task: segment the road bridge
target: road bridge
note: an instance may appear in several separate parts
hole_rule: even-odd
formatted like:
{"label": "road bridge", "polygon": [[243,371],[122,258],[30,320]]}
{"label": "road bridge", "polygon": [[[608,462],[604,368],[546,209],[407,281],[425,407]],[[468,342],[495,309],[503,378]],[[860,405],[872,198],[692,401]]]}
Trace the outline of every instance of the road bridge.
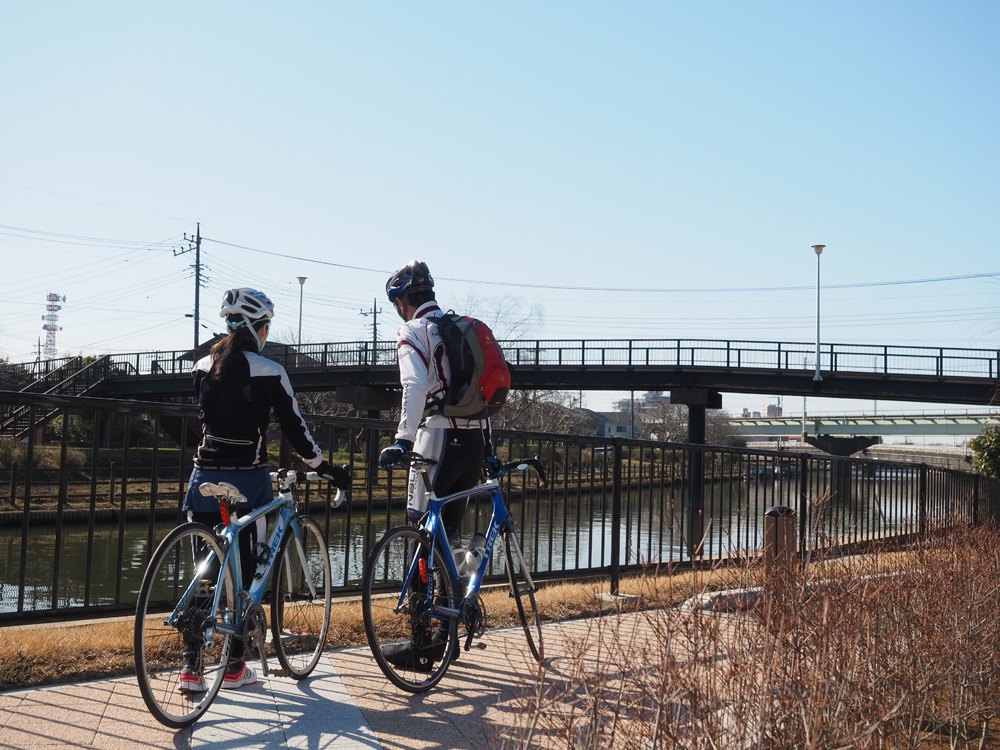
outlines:
{"label": "road bridge", "polygon": [[[1000,423],[1000,412],[981,411],[961,413],[877,414],[841,414],[807,415],[805,433],[812,435],[851,436],[974,436],[980,434],[984,426]],[[747,436],[770,437],[780,436],[791,437],[801,435],[803,431],[803,416],[745,417],[731,419],[736,434]]]}
{"label": "road bridge", "polygon": [[[729,340],[660,339],[656,340],[522,340],[501,342],[511,368],[514,389],[575,390],[658,390],[693,389],[706,391],[987,405],[997,396],[1000,350],[858,344],[822,344],[820,354],[821,381],[813,381],[814,343]],[[154,399],[190,395],[190,370],[193,359],[206,353],[206,347],[196,351],[156,351],[109,355],[90,362],[78,359],[7,366],[0,373],[0,389]],[[297,391],[337,391],[339,399],[355,403],[395,400],[379,394],[399,387],[395,342],[344,342],[295,346],[268,343],[263,354],[284,365]]]}

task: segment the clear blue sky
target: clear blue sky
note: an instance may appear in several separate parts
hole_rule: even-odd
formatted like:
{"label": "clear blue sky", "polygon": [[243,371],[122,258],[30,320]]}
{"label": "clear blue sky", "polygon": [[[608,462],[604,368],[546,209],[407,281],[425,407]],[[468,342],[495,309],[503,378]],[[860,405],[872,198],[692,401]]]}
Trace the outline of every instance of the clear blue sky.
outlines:
{"label": "clear blue sky", "polygon": [[[430,263],[441,299],[453,307],[510,294],[524,308],[542,307],[533,334],[544,338],[735,338],[810,341],[814,331],[815,243],[824,243],[823,284],[854,284],[1000,272],[996,225],[1000,200],[1000,5],[993,2],[717,3],[299,4],[68,2],[0,5],[0,286],[8,310],[0,321],[0,351],[16,362],[34,358],[46,291],[67,295],[58,341],[61,354],[184,348],[192,341],[190,255],[175,257],[169,249],[200,220],[203,235],[214,240],[377,271],[348,270],[205,243],[204,339],[217,329],[217,299],[228,286],[255,285],[273,295],[286,337],[296,335],[299,275],[306,275],[303,340],[330,341],[368,339],[370,319],[357,314],[375,299],[386,312],[380,334],[390,339],[396,326],[382,293],[386,274],[415,257]],[[828,290],[823,297],[823,341],[995,347],[1000,343],[1000,281],[993,279]],[[801,291],[628,292],[531,289],[516,283],[605,288],[724,289],[801,286]],[[591,394],[587,402],[602,409],[617,395]],[[733,395],[727,409],[767,402]]]}

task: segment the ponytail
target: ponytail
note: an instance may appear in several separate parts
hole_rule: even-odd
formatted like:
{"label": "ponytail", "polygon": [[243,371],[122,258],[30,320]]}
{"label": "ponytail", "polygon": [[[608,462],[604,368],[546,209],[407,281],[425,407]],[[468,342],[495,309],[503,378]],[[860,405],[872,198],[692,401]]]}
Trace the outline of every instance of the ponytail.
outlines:
{"label": "ponytail", "polygon": [[269,321],[263,319],[255,323],[253,329],[245,325],[231,330],[230,334],[213,345],[210,351],[212,365],[207,379],[222,382],[228,380],[239,359],[243,357],[243,352],[248,350],[254,352],[258,350],[258,336],[257,331]]}

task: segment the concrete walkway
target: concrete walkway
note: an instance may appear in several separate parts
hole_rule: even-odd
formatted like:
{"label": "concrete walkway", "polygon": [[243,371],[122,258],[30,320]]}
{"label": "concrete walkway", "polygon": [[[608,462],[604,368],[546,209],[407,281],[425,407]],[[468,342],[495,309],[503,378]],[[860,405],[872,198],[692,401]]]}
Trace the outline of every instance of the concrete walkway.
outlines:
{"label": "concrete walkway", "polygon": [[[464,652],[435,689],[416,696],[396,689],[382,675],[366,646],[330,652],[308,679],[298,682],[282,677],[259,678],[257,684],[235,691],[222,691],[208,712],[192,729],[168,730],[153,719],[143,703],[134,677],[0,694],[0,748],[34,748],[45,747],[213,749],[300,748],[304,750],[351,750],[360,749],[405,750],[483,748],[496,727],[510,726],[516,695],[536,671],[520,628],[488,632],[481,641],[487,648]],[[551,671],[556,672],[568,638],[587,636],[586,620],[544,625],[545,649]]]}

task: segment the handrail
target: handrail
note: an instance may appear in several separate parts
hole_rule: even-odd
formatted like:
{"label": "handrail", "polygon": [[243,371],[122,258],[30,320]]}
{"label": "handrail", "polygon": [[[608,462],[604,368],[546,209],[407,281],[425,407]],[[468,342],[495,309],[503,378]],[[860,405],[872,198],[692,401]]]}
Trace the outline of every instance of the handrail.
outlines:
{"label": "handrail", "polygon": [[[614,589],[620,575],[658,562],[665,565],[713,566],[737,554],[759,555],[764,546],[763,516],[774,504],[792,507],[799,515],[799,553],[820,549],[856,550],[867,544],[899,546],[936,527],[1000,519],[1000,482],[966,472],[900,460],[883,460],[669,442],[496,430],[494,444],[505,460],[539,455],[549,473],[548,487],[509,474],[504,478],[511,517],[518,525],[527,565],[539,579],[610,577]],[[0,391],[0,406],[29,407],[25,463],[0,467],[0,486],[10,487],[2,521],[21,531],[21,552],[3,560],[5,581],[19,582],[0,591],[0,624],[128,614],[133,608],[138,582],[160,531],[181,521],[197,406],[191,405]],[[353,467],[351,501],[334,510],[329,504],[331,486],[324,482],[304,487],[302,499],[323,529],[331,549],[331,581],[340,595],[357,595],[363,564],[380,529],[403,522],[406,510],[398,479],[379,471],[377,447],[396,430],[393,421],[306,414],[313,435],[326,454]],[[35,451],[67,451],[70,432],[39,429],[50,421],[58,429],[76,415],[91,426],[73,447],[89,456],[81,465],[63,460],[57,468],[36,467],[30,459]],[[46,566],[28,558],[27,538],[36,532],[59,540],[49,549],[73,549]],[[93,534],[98,523],[116,539],[117,557],[99,554],[103,542]],[[499,581],[504,571],[500,560],[486,574]],[[471,508],[465,518],[471,525],[483,515]],[[831,503],[831,513],[817,512],[819,501]],[[289,460],[287,441],[277,451]],[[66,534],[73,527],[89,533]]]}
{"label": "handrail", "polygon": [[[634,368],[657,367],[682,367],[784,371],[812,370],[815,366],[815,343],[744,340],[652,339],[599,339],[595,340],[534,339],[500,341],[509,364],[514,367],[549,367],[553,366]],[[821,372],[873,375],[916,375],[938,377],[1000,378],[1000,349],[984,349],[837,343],[824,343],[819,351]],[[290,370],[321,369],[337,367],[395,367],[397,362],[395,341],[361,341],[295,345],[269,344],[262,353]],[[186,375],[190,370],[192,360],[191,351],[177,350],[105,355],[109,366],[109,376]],[[11,368],[22,368],[26,365],[7,365]]]}

